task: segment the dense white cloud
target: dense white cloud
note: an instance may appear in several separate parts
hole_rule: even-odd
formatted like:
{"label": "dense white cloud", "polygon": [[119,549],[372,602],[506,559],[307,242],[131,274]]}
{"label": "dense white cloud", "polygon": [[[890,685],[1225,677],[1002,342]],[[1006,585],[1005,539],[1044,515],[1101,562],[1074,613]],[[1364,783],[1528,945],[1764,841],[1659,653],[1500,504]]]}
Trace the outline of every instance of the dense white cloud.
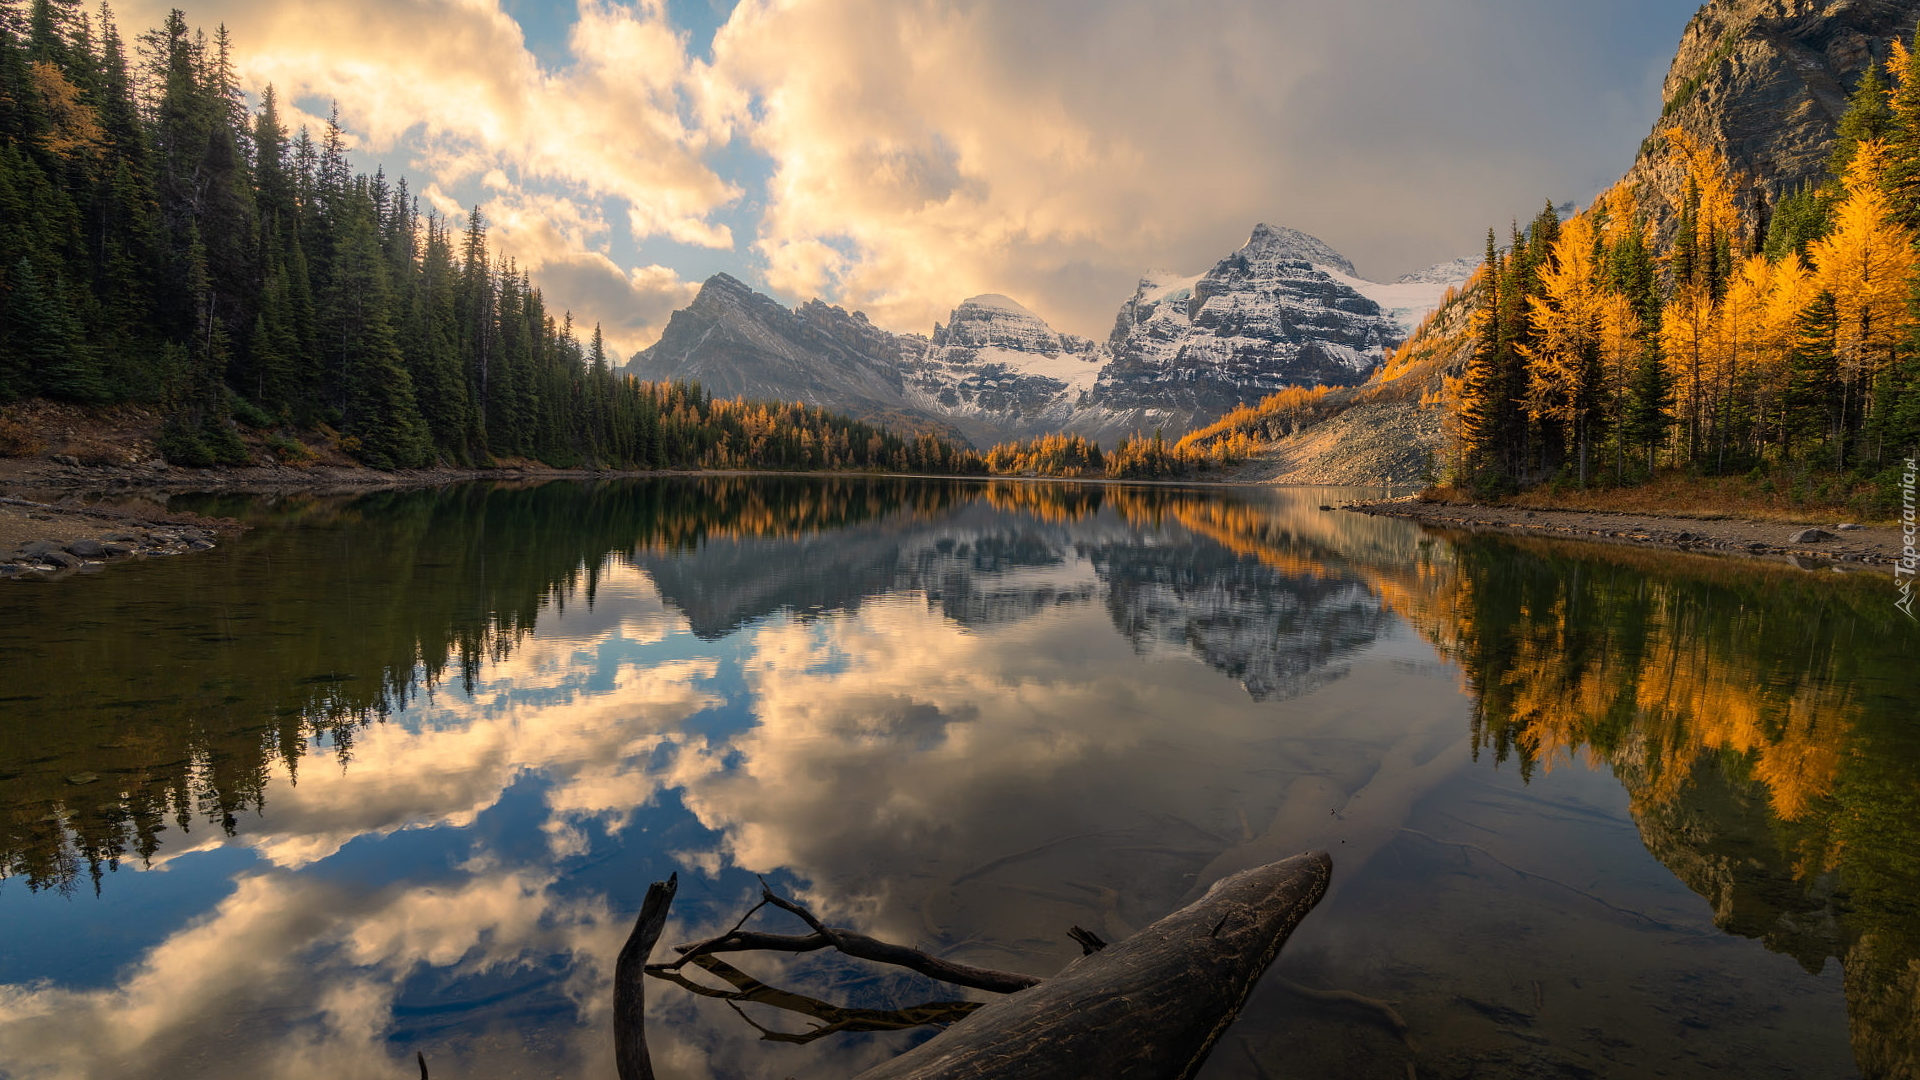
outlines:
{"label": "dense white cloud", "polygon": [[[1156,266],[1193,273],[1235,247],[1259,219],[1309,230],[1380,278],[1474,250],[1485,227],[1527,215],[1543,198],[1583,198],[1622,172],[1657,103],[1657,78],[1691,4],[1676,0],[1627,0],[1620,6],[1541,5],[1509,0],[1408,4],[1401,0],[1203,0],[1177,5],[1120,0],[742,0],[701,60],[661,0],[581,0],[573,10],[517,12],[565,41],[544,65],[499,0],[344,0],[312,5],[208,0],[191,17],[230,26],[249,85],[277,84],[286,100],[338,99],[343,122],[366,157],[424,169],[445,210],[460,207],[447,191],[482,192],[504,250],[530,268],[554,307],[604,325],[621,353],[648,342],[706,272],[720,266],[796,300],[817,295],[870,312],[883,326],[924,331],[964,296],[992,290],[1015,296],[1065,329],[1099,336],[1140,272]],[[149,0],[123,12],[130,26],[152,25],[165,12]],[[632,241],[680,244],[677,257],[636,257]],[[1618,29],[1657,21],[1659,33]]]}
{"label": "dense white cloud", "polygon": [[[662,265],[621,266],[610,256],[605,217],[616,213],[635,241],[658,237],[696,247],[731,248],[735,238],[712,215],[738,198],[741,190],[704,161],[708,150],[730,138],[726,127],[712,125],[684,45],[658,0],[624,5],[585,0],[570,33],[571,63],[557,70],[544,69],[528,48],[520,25],[491,0],[346,0],[324,4],[269,4],[211,0],[189,14],[200,25],[226,24],[237,44],[240,75],[251,90],[274,84],[295,123],[316,121],[293,108],[301,99],[337,100],[342,124],[364,161],[385,161],[390,173],[410,171],[434,208],[453,215],[464,208],[446,192],[466,184],[489,192],[483,210],[498,223],[493,248],[529,269],[556,313],[570,308],[580,324],[600,323],[621,355],[656,336],[671,311],[691,298],[693,286]],[[160,22],[166,6],[139,2],[122,11],[123,20],[135,28]]]}
{"label": "dense white cloud", "polygon": [[1581,197],[1624,168],[1645,121],[1616,73],[1584,60],[1577,40],[1555,39],[1581,20],[1495,0],[1413,5],[1393,0],[1206,0],[1185,4],[921,0],[744,0],[715,42],[716,70],[755,95],[760,111],[744,130],[776,163],[757,245],[768,259],[767,282],[795,297],[821,293],[872,312],[880,322],[923,330],[963,296],[989,290],[1015,295],[1068,330],[1100,335],[1140,272],[1157,265],[1192,273],[1236,247],[1259,219],[1317,233],[1379,277],[1471,252],[1485,226],[1529,213],[1544,196]]}

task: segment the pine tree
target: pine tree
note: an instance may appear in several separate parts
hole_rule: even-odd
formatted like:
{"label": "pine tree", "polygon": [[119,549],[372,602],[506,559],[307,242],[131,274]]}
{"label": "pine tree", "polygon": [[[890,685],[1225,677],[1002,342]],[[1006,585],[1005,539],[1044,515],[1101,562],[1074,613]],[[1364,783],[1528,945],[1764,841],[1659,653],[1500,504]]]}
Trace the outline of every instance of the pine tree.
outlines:
{"label": "pine tree", "polygon": [[1837,349],[1840,320],[1835,296],[1824,289],[1799,317],[1795,344],[1789,356],[1781,429],[1783,457],[1791,459],[1808,440],[1832,443],[1839,434],[1841,391],[1840,367]]}
{"label": "pine tree", "polygon": [[342,430],[358,441],[360,457],[379,468],[416,467],[427,462],[430,440],[418,411],[412,384],[396,341],[392,321],[390,285],[373,218],[373,204],[367,190],[350,187],[335,198],[333,210],[339,232],[322,329],[323,351],[334,374]]}
{"label": "pine tree", "polygon": [[1830,227],[1830,206],[1819,190],[1810,186],[1803,187],[1782,196],[1774,208],[1762,250],[1769,259],[1777,262],[1789,256],[1805,257],[1810,244],[1826,235]]}
{"label": "pine tree", "polygon": [[1647,471],[1650,475],[1655,469],[1657,449],[1666,442],[1671,423],[1669,412],[1672,405],[1673,395],[1665,363],[1655,339],[1649,338],[1644,347],[1629,389],[1628,404],[1624,417],[1623,436],[1631,445],[1640,448],[1645,454]]}
{"label": "pine tree", "polygon": [[1888,99],[1888,88],[1877,67],[1869,66],[1856,83],[1849,101],[1849,107],[1838,124],[1828,162],[1828,172],[1836,178],[1846,177],[1858,145],[1868,141],[1884,141],[1895,133],[1895,116]]}

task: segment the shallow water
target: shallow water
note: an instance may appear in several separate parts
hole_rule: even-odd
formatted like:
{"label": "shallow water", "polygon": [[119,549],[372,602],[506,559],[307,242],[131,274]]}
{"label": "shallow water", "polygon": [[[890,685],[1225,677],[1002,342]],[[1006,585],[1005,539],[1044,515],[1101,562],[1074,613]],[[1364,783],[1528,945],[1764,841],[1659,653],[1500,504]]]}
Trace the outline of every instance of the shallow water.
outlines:
{"label": "shallow water", "polygon": [[[411,1076],[421,1051],[436,1078],[611,1076],[611,966],[649,880],[681,874],[669,942],[723,930],[771,883],[838,923],[980,965],[1049,975],[1079,953],[1064,931],[1076,923],[1114,940],[1174,909],[1222,874],[1318,846],[1333,852],[1335,881],[1208,1062],[1206,1078],[1648,1076],[1899,1077],[1920,1065],[1920,632],[1893,608],[1890,584],[1683,555],[1437,534],[1397,521],[1317,510],[1346,492],[725,478],[195,502],[259,526],[216,552],[0,591],[0,1075],[26,1077]],[[793,1040],[812,1020],[649,984],[653,1055],[663,1077],[846,1077],[928,1036],[928,1029]],[[881,1009],[978,994],[813,954],[735,959],[766,982],[838,1004]],[[1299,986],[1389,1001],[1405,1033],[1381,1009],[1330,1001]]]}

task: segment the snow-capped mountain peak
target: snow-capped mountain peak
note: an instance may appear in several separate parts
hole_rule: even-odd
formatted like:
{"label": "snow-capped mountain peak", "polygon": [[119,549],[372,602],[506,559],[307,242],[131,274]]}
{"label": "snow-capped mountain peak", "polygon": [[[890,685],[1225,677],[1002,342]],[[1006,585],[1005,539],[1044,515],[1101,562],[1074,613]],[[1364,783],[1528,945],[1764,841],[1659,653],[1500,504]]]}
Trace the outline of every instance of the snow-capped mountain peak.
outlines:
{"label": "snow-capped mountain peak", "polygon": [[1234,255],[1246,258],[1250,262],[1268,263],[1286,261],[1331,267],[1350,277],[1358,277],[1357,272],[1349,260],[1317,238],[1294,229],[1259,223],[1254,226],[1247,243]]}

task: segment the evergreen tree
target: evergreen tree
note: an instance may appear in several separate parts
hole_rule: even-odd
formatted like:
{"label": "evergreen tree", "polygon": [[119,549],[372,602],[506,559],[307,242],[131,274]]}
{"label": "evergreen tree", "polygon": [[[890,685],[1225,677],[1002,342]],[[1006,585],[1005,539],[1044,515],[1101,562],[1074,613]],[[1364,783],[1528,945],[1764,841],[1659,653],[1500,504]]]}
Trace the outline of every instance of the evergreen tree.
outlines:
{"label": "evergreen tree", "polygon": [[1781,428],[1783,456],[1791,460],[1808,442],[1825,443],[1834,440],[1840,415],[1841,385],[1837,342],[1839,322],[1836,300],[1832,293],[1824,290],[1799,316],[1795,345],[1789,355],[1786,385],[1782,395],[1783,417]]}
{"label": "evergreen tree", "polygon": [[1667,370],[1656,341],[1649,340],[1636,367],[1628,395],[1628,402],[1624,417],[1623,436],[1629,444],[1644,452],[1649,475],[1655,470],[1657,449],[1665,443],[1671,424],[1670,412],[1673,396]]}
{"label": "evergreen tree", "polygon": [[1835,177],[1845,177],[1859,144],[1868,141],[1884,141],[1895,132],[1895,116],[1888,99],[1888,88],[1876,65],[1869,65],[1856,84],[1849,101],[1849,107],[1838,124],[1828,163],[1828,172]]}
{"label": "evergreen tree", "polygon": [[1769,259],[1776,262],[1789,256],[1806,257],[1810,243],[1825,237],[1830,228],[1830,205],[1814,187],[1806,186],[1782,196],[1774,209],[1762,250]]}

